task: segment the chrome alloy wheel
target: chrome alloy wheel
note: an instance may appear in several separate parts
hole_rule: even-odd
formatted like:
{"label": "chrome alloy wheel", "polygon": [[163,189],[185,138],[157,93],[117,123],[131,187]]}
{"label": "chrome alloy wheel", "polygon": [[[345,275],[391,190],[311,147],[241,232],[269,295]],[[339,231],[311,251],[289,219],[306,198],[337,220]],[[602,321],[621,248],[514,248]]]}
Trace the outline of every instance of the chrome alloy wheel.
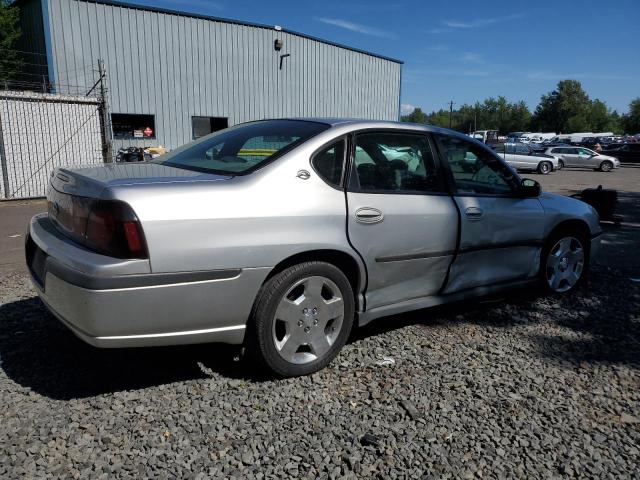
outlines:
{"label": "chrome alloy wheel", "polygon": [[311,362],[324,356],[329,350],[340,334],[344,318],[344,302],[339,288],[333,281],[322,276],[311,276],[298,281],[285,293],[276,310],[272,331],[272,337],[276,350],[283,359],[290,363],[303,364]]}
{"label": "chrome alloy wheel", "polygon": [[551,290],[560,293],[570,290],[580,279],[584,268],[585,258],[584,248],[579,240],[574,237],[563,237],[552,248],[549,252],[546,263],[546,280]]}

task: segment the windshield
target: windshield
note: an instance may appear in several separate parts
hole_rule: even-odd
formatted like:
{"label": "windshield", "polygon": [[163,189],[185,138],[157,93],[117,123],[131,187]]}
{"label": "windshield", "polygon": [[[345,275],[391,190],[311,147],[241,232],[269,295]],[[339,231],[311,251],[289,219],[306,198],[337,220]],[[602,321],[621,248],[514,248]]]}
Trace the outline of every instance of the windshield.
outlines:
{"label": "windshield", "polygon": [[152,162],[169,166],[208,173],[217,173],[235,175],[249,173],[290,150],[301,143],[329,128],[329,125],[317,122],[298,120],[268,120],[242,124],[211,134],[181,147],[168,154],[162,156]]}

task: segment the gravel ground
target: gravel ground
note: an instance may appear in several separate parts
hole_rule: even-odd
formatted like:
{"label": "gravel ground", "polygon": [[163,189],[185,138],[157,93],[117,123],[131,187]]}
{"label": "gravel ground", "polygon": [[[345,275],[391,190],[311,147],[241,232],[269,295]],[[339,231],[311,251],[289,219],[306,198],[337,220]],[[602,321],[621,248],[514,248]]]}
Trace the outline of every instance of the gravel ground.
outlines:
{"label": "gravel ground", "polygon": [[[621,192],[622,226],[606,226],[600,265],[594,266],[590,280],[580,290],[565,297],[539,297],[536,292],[520,291],[510,295],[383,319],[357,332],[334,363],[314,376],[278,381],[260,376],[251,365],[236,361],[237,349],[216,345],[128,350],[97,350],[80,342],[46,311],[32,291],[22,267],[22,254],[10,242],[20,242],[9,234],[23,231],[21,217],[0,215],[8,223],[0,268],[0,478],[59,477],[89,478],[190,477],[233,478],[550,478],[554,477],[637,478],[640,467],[640,281],[640,240],[640,195]],[[566,194],[580,189],[572,184],[593,184],[596,174],[562,172]],[[640,169],[605,178],[625,182],[639,177]]]}
{"label": "gravel ground", "polygon": [[209,346],[128,350],[96,350],[80,342],[44,310],[21,272],[0,280],[0,405],[0,478],[41,476],[88,477],[339,478],[564,477],[637,478],[640,450],[640,285],[618,270],[596,266],[589,283],[576,293],[562,298],[541,298],[533,292],[517,292],[508,298],[462,304],[390,318],[359,331],[329,368],[309,377],[275,381],[255,375],[251,366],[235,361],[233,348]]}

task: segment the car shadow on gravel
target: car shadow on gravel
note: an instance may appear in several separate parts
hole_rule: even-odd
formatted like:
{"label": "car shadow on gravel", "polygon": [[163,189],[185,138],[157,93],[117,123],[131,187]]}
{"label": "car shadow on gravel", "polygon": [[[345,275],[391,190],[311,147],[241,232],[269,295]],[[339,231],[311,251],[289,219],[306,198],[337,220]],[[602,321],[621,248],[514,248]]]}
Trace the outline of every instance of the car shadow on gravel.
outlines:
{"label": "car shadow on gravel", "polygon": [[[206,378],[216,373],[226,378],[257,382],[274,379],[247,361],[235,361],[239,348],[227,345],[216,344],[130,349],[97,349],[82,342],[48,312],[37,297],[0,305],[0,367],[11,380],[39,394],[58,400],[66,400]],[[586,362],[624,363],[640,367],[640,284],[632,282],[628,276],[610,268],[596,267],[589,283],[570,295],[562,297],[543,297],[534,289],[515,290],[503,296],[470,300],[381,319],[355,331],[349,339],[351,343],[413,325],[421,325],[427,328],[444,325],[455,330],[457,326],[472,323],[481,327],[505,329],[544,322],[564,327],[576,335],[528,333],[523,339],[533,345],[535,353],[551,362],[578,364]]]}
{"label": "car shadow on gravel", "polygon": [[34,297],[0,305],[0,367],[11,380],[37,393],[54,399],[67,400],[126,390],[133,390],[177,382],[206,378],[215,372],[229,378],[260,380],[260,373],[253,373],[248,364],[234,360],[239,351],[237,347],[221,344],[208,344],[173,347],[161,347],[130,349],[98,349],[86,344],[77,338],[53,316],[49,313],[38,298]]}
{"label": "car shadow on gravel", "polygon": [[454,328],[458,325],[472,323],[481,327],[508,329],[547,322],[551,325],[548,334],[540,334],[541,329],[534,329],[523,334],[522,341],[531,344],[535,353],[550,362],[577,365],[584,362],[593,363],[625,364],[640,369],[640,283],[632,281],[628,269],[613,269],[609,267],[594,266],[589,281],[574,292],[565,296],[543,296],[535,289],[514,290],[503,296],[486,297],[403,314],[369,324],[355,332],[350,341],[355,341],[412,325],[422,325],[426,328],[443,325]]}

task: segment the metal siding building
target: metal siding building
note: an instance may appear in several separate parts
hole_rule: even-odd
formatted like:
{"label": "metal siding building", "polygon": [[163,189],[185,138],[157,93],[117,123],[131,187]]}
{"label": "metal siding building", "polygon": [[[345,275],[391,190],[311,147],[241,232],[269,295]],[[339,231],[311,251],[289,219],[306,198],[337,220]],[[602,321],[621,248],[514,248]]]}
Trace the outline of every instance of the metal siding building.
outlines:
{"label": "metal siding building", "polygon": [[[143,139],[115,140],[114,146],[159,144],[173,148],[193,139],[192,117],[227,117],[229,125],[262,118],[316,116],[397,120],[399,112],[401,61],[391,59],[274,27],[106,1],[66,0],[28,0],[17,4],[32,11],[23,23],[31,24],[26,41],[31,49],[40,45],[48,59],[49,81],[63,89],[65,85],[91,85],[95,82],[97,59],[103,59],[106,67],[110,112],[118,114],[154,115],[155,140]],[[283,41],[283,48],[276,52],[274,45],[276,38]],[[32,13],[36,5],[41,7],[41,16]],[[42,38],[37,38],[40,25]]]}

